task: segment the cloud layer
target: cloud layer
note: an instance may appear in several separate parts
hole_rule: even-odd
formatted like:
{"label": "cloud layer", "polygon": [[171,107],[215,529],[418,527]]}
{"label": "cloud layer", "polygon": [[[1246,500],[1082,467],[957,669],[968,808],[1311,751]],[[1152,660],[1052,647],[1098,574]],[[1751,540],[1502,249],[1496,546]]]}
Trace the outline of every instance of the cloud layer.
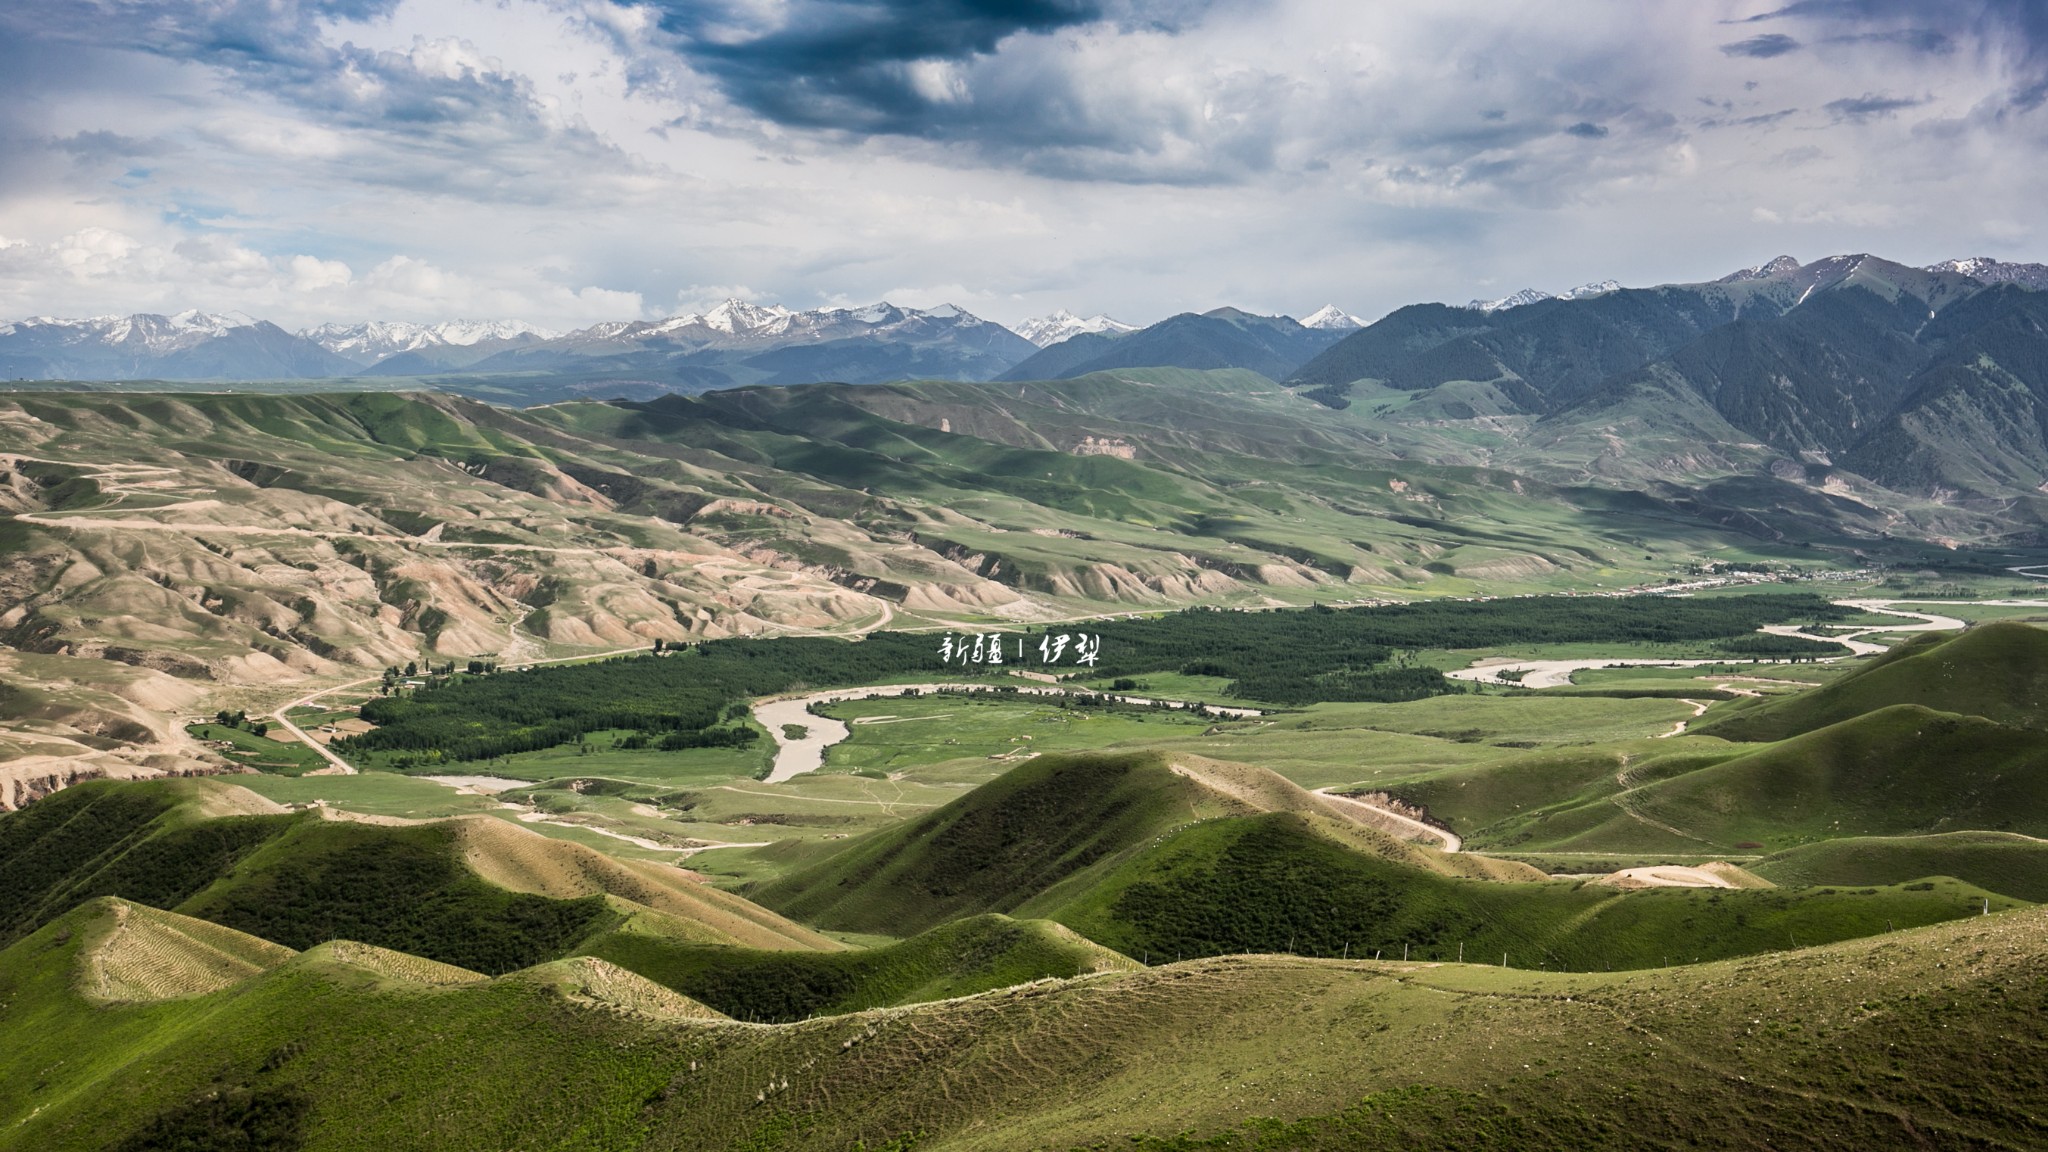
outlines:
{"label": "cloud layer", "polygon": [[1138,321],[1222,303],[1301,314],[1327,301],[1368,316],[1413,299],[1452,299],[1610,278],[1636,283],[1709,276],[1777,254],[1872,250],[1923,263],[1952,255],[2046,256],[2037,183],[2048,127],[2048,7],[2031,0],[1821,0],[1645,6],[1625,0],[1366,6],[1341,0],[459,0],[0,0],[0,316],[233,308],[289,322],[498,314],[556,326],[682,310],[733,292],[794,305],[952,302],[1006,321],[1064,306]]}

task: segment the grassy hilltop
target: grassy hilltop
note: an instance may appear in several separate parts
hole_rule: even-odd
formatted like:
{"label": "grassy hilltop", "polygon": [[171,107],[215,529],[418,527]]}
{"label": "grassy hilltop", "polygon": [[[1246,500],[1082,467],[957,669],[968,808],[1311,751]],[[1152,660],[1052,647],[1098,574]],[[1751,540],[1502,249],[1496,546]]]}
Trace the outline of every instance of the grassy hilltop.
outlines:
{"label": "grassy hilltop", "polygon": [[1916,636],[1854,672],[1815,691],[1775,700],[1753,702],[1699,728],[1700,733],[1741,741],[1779,740],[1874,712],[1892,704],[1916,704],[1936,711],[1982,717],[2006,726],[2034,730],[2048,726],[2048,632],[2021,623],[1992,621],[1959,634],[1932,632]]}

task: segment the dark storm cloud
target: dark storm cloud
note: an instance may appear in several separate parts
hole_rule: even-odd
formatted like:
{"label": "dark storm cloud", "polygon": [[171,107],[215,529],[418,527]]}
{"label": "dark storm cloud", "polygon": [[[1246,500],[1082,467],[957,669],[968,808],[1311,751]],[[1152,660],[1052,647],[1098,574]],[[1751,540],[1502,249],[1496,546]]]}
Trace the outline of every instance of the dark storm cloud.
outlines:
{"label": "dark storm cloud", "polygon": [[909,66],[920,63],[962,63],[991,54],[1000,42],[1014,35],[1046,33],[1102,20],[1104,13],[1098,0],[806,0],[793,8],[780,28],[740,37],[706,35],[723,30],[719,12],[704,4],[671,2],[664,12],[663,27],[684,36],[683,53],[697,69],[714,78],[732,101],[778,123],[803,127],[914,135],[941,132],[961,119],[928,81],[922,86]]}
{"label": "dark storm cloud", "polygon": [[2037,0],[1801,0],[1734,22],[1746,24],[1783,20],[1835,26],[1847,33],[1833,38],[1835,42],[1863,41],[1895,44],[1920,52],[1941,53],[1951,49],[1955,40],[1967,35],[2026,59],[2039,59],[2048,49],[2048,6]]}
{"label": "dark storm cloud", "polygon": [[1823,107],[1838,121],[1859,122],[1892,116],[1899,111],[1928,103],[1926,99],[1891,97],[1872,94],[1866,94],[1860,97],[1840,99],[1828,103]]}
{"label": "dark storm cloud", "polygon": [[[296,110],[319,127],[345,132],[350,153],[336,160],[354,180],[497,199],[542,200],[564,179],[563,151],[597,171],[620,167],[623,157],[587,130],[550,123],[540,110],[528,78],[496,70],[473,52],[453,42],[417,43],[411,51],[379,51],[325,40],[323,22],[388,17],[400,0],[77,0],[28,12],[0,7],[0,40],[12,30],[35,44],[40,55],[71,58],[76,66],[104,69],[119,62],[107,50],[133,52],[214,68],[241,92],[264,95]],[[66,148],[76,155],[111,140]]]}
{"label": "dark storm cloud", "polygon": [[1799,50],[1802,46],[1799,41],[1788,35],[1772,33],[1757,36],[1752,38],[1722,45],[1720,51],[1727,55],[1763,59],[1785,55]]}
{"label": "dark storm cloud", "polygon": [[1611,133],[1606,127],[1589,122],[1582,121],[1565,128],[1565,133],[1572,136],[1589,139],[1598,139],[1606,137]]}
{"label": "dark storm cloud", "polygon": [[49,144],[59,151],[67,153],[83,161],[117,161],[157,155],[167,150],[161,142],[137,139],[107,130],[81,131],[67,137],[49,140]]}
{"label": "dark storm cloud", "polygon": [[678,51],[693,69],[711,79],[736,106],[783,126],[851,133],[968,141],[994,148],[1056,146],[1145,149],[1145,127],[1101,121],[1089,115],[1062,66],[1044,59],[999,59],[1006,42],[1095,27],[1118,33],[1177,33],[1200,19],[1214,0],[796,0],[772,27],[747,27],[745,11],[687,0],[663,0],[663,27],[678,37]]}
{"label": "dark storm cloud", "polygon": [[1921,28],[1906,28],[1889,31],[1851,34],[1829,37],[1825,42],[1831,44],[1885,44],[1903,47],[1915,52],[1930,55],[1946,55],[1954,50],[1954,40],[1947,34],[1933,29]]}
{"label": "dark storm cloud", "polygon": [[2026,113],[2048,101],[2048,3],[2043,0],[1799,0],[1736,22],[1746,24],[1781,20],[1801,23],[1832,33],[1823,40],[1828,44],[1888,46],[1927,56],[1951,55],[1959,42],[1979,45],[1987,59],[2004,63],[2010,84],[2002,99],[1985,110],[1990,115]]}

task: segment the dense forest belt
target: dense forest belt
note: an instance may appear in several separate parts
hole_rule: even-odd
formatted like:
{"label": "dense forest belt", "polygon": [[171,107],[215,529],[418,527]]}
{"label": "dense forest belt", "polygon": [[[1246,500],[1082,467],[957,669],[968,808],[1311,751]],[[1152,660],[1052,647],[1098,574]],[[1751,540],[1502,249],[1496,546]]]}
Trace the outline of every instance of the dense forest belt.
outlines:
{"label": "dense forest belt", "polygon": [[964,667],[941,657],[942,637],[880,630],[857,642],[827,637],[719,639],[665,654],[452,678],[416,691],[369,701],[361,714],[378,728],[334,745],[342,753],[391,753],[393,768],[428,771],[448,761],[472,761],[575,742],[596,731],[628,731],[642,746],[670,749],[748,744],[759,735],[744,719],[751,699],[795,691],[872,684],[933,671],[952,676],[999,675],[1015,668],[1062,673],[1078,671],[1071,649],[1060,664],[1034,664],[1040,635],[1083,631],[1100,639],[1100,663],[1086,671],[1101,677],[1169,671],[1229,678],[1231,696],[1284,706],[1336,701],[1404,701],[1466,690],[1434,668],[1398,666],[1401,651],[1573,643],[1700,642],[1741,638],[1770,623],[1839,621],[1850,611],[1809,593],[1762,593],[1718,598],[1557,596],[1480,601],[1435,601],[1401,606],[1256,612],[1196,608],[1163,616],[1005,631],[1004,650],[1029,654],[1022,664]]}

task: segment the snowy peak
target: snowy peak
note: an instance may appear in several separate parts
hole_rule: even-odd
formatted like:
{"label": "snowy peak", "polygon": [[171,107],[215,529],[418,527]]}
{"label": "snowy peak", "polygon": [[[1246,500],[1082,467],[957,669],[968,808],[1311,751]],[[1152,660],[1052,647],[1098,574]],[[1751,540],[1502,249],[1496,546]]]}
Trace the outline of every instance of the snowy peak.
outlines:
{"label": "snowy peak", "polygon": [[1618,282],[1610,279],[1578,286],[1555,295],[1532,289],[1524,289],[1506,297],[1490,300],[1475,299],[1469,302],[1465,307],[1488,313],[1519,307],[1550,299],[1577,300],[1590,298],[1621,290],[1623,286]]}
{"label": "snowy peak", "polygon": [[701,323],[707,328],[730,335],[740,335],[783,330],[794,313],[780,306],[761,307],[736,299],[728,299],[702,316]]}
{"label": "snowy peak", "polygon": [[1622,286],[1619,282],[1610,279],[1576,287],[1559,294],[1558,299],[1571,300],[1584,299],[1602,295],[1621,290]]}
{"label": "snowy peak", "polygon": [[1925,267],[1924,271],[1958,273],[1988,284],[2015,283],[2037,290],[2048,290],[2048,265],[2033,263],[2007,263],[1988,256],[1949,260]]}
{"label": "snowy peak", "polygon": [[29,318],[4,327],[0,334],[32,333],[41,338],[69,345],[101,345],[145,353],[163,353],[177,351],[225,335],[234,330],[259,326],[262,322],[239,312],[215,314],[189,310],[170,315],[140,314],[72,319],[43,316]]}
{"label": "snowy peak", "polygon": [[862,307],[797,311],[778,305],[759,305],[731,298],[705,313],[682,314],[651,323],[604,323],[568,335],[568,342],[580,344],[632,341],[698,348],[770,348],[795,343],[820,343],[832,340],[865,339],[917,341],[1001,329],[952,304],[943,304],[928,310],[906,308],[884,301]]}
{"label": "snowy peak", "polygon": [[1788,255],[1782,255],[1766,263],[1753,267],[1739,270],[1719,279],[1716,283],[1733,283],[1764,279],[1792,274],[1798,272],[1802,266],[1796,258]]}
{"label": "snowy peak", "polygon": [[1137,330],[1135,326],[1126,324],[1102,314],[1084,319],[1065,309],[1060,309],[1047,316],[1026,320],[1012,329],[1021,337],[1040,348],[1060,343],[1076,335],[1087,334],[1121,335]]}
{"label": "snowy peak", "polygon": [[329,351],[366,365],[396,354],[436,347],[470,347],[489,342],[524,343],[552,339],[557,333],[519,321],[499,320],[457,320],[430,325],[399,321],[373,321],[354,325],[326,324],[301,331],[298,335]]}
{"label": "snowy peak", "polygon": [[1359,319],[1331,305],[1326,305],[1300,321],[1303,327],[1312,329],[1336,331],[1347,331],[1359,329],[1365,326]]}
{"label": "snowy peak", "polygon": [[466,347],[489,341],[502,341],[529,338],[536,340],[552,339],[560,334],[556,331],[513,320],[456,320],[434,325],[429,331],[439,342],[449,345]]}
{"label": "snowy peak", "polygon": [[1524,289],[1508,296],[1492,300],[1473,299],[1465,307],[1487,313],[1490,313],[1535,303],[1552,298],[1549,294],[1532,289]]}

